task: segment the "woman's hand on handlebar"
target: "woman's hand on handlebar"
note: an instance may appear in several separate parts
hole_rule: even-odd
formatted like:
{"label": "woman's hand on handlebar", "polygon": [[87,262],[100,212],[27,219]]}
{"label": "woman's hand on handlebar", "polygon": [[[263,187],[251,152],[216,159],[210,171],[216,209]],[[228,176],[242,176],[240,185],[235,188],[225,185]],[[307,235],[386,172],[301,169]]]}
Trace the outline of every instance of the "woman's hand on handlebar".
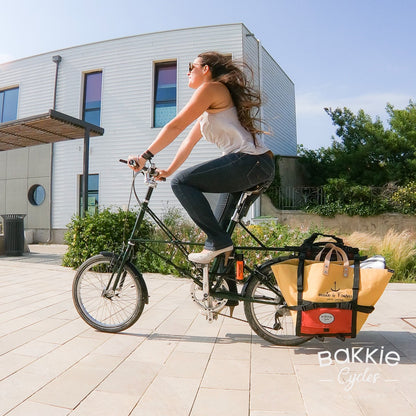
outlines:
{"label": "woman's hand on handlebar", "polygon": [[170,174],[167,170],[157,169],[158,174],[155,178],[156,181],[165,181],[168,176],[170,176]]}
{"label": "woman's hand on handlebar", "polygon": [[144,158],[133,155],[129,155],[127,161],[127,165],[136,172],[139,172],[144,166],[146,162],[146,161]]}
{"label": "woman's hand on handlebar", "polygon": [[[170,174],[168,170],[161,170],[156,168],[153,163],[150,167],[146,167],[146,158],[138,157],[133,155],[129,155],[128,160],[119,159],[120,162],[125,163],[132,169],[136,172],[138,172],[144,169],[147,173],[151,177],[158,181],[166,181],[166,177],[170,176],[171,172]],[[141,164],[143,160],[143,165]]]}

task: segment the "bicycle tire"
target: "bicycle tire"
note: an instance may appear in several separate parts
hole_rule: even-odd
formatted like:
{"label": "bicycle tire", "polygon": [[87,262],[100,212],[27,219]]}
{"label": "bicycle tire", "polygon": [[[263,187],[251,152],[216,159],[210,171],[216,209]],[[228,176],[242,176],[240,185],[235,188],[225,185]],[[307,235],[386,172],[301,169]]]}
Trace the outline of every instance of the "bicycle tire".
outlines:
{"label": "bicycle tire", "polygon": [[105,292],[109,280],[115,268],[115,256],[96,255],[86,260],[79,268],[74,278],[72,289],[72,295],[74,304],[81,318],[90,326],[100,331],[113,333],[122,331],[133,325],[139,318],[143,310],[146,300],[144,295],[147,291],[143,284],[142,280],[137,275],[137,271],[128,263],[125,264],[122,272],[124,277],[123,281],[116,290],[110,294]]}
{"label": "bicycle tire", "polygon": [[[245,301],[244,304],[244,309],[247,321],[255,333],[265,340],[273,344],[283,346],[297,346],[311,339],[313,337],[301,337],[295,335],[294,324],[289,310],[285,308],[286,303],[281,293],[278,295],[264,284],[255,273],[250,279],[245,291],[245,296],[252,299],[278,301],[275,305]],[[277,258],[263,264],[259,267],[259,271],[278,292],[280,292],[271,268],[274,263],[284,260],[284,258]]]}

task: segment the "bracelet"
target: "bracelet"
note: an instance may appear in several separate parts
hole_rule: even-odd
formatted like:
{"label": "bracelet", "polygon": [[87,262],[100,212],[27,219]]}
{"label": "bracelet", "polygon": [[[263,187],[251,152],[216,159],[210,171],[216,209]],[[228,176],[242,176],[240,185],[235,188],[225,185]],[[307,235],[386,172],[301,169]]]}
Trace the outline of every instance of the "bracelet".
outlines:
{"label": "bracelet", "polygon": [[144,159],[149,161],[150,160],[151,160],[154,155],[148,150],[146,150],[140,157],[144,158]]}

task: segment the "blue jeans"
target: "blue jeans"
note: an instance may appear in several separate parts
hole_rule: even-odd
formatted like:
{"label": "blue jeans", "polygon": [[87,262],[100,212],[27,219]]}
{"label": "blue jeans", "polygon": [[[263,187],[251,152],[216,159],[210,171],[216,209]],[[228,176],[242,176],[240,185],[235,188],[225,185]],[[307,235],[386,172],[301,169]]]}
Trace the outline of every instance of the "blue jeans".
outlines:
{"label": "blue jeans", "polygon": [[[227,226],[242,192],[261,183],[273,181],[275,169],[274,160],[269,153],[258,155],[252,155],[241,153],[232,153],[184,170],[178,173],[171,182],[172,190],[193,221],[206,233],[207,237],[205,248],[211,250],[220,250],[233,244],[231,238],[226,232]],[[203,193],[220,193],[220,198],[214,213]]]}

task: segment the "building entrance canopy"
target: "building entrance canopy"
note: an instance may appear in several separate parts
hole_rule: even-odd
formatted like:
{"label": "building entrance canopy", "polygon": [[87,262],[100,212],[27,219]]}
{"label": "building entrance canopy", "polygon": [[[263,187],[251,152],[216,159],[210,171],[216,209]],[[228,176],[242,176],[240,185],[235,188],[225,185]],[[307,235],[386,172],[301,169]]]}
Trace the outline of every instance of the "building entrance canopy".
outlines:
{"label": "building entrance canopy", "polygon": [[29,117],[0,124],[0,151],[4,151],[48,143],[53,143],[61,141],[88,137],[101,136],[104,134],[104,129],[100,127],[51,109],[48,113]]}

